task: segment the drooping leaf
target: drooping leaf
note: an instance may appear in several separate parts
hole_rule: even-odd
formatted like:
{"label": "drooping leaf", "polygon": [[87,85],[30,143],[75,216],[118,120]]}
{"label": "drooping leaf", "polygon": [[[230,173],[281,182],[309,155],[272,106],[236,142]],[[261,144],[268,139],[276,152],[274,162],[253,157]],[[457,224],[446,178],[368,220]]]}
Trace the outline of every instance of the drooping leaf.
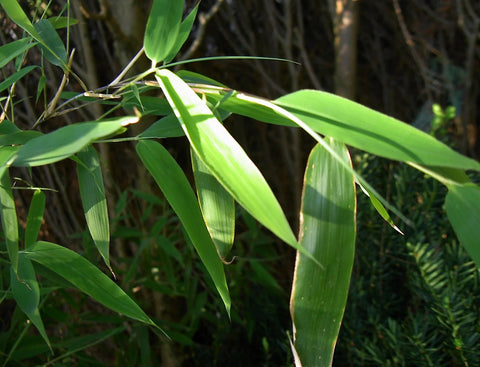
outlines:
{"label": "drooping leaf", "polygon": [[[356,210],[355,181],[353,175],[349,172],[328,152],[320,145],[316,145],[311,153],[307,165],[304,181],[300,219],[300,243],[324,266],[323,270],[301,253],[297,253],[290,307],[294,330],[294,346],[303,367],[314,366],[330,366],[337,338],[346,303],[355,249],[355,216]],[[342,144],[331,140],[327,143],[347,162],[351,164],[347,148]]]}
{"label": "drooping leaf", "polygon": [[462,185],[449,185],[447,195],[445,201],[446,212],[450,222],[460,242],[474,261],[477,267],[480,268],[480,187],[473,184],[466,184]]}
{"label": "drooping leaf", "polygon": [[393,118],[342,97],[323,92],[311,90],[300,90],[277,99],[275,103],[289,111],[306,123],[316,131],[355,147],[380,156],[395,160],[433,166],[480,170],[480,163],[461,155],[431,136],[411,126]]}
{"label": "drooping leaf", "polygon": [[46,198],[44,193],[40,190],[35,190],[32,199],[28,213],[26,226],[25,231],[25,247],[27,248],[34,244],[37,240],[38,235],[42,224],[44,214]]}
{"label": "drooping leaf", "polygon": [[233,245],[235,224],[235,210],[234,201],[232,197],[223,187],[211,173],[207,166],[200,159],[192,149],[191,152],[192,163],[197,193],[202,214],[210,234],[222,259],[225,260]]}
{"label": "drooping leaf", "polygon": [[109,254],[110,230],[107,205],[100,161],[97,151],[92,146],[88,146],[77,154],[77,172],[81,199],[88,228],[94,243],[108,268],[113,272],[110,265]]}
{"label": "drooping leaf", "polygon": [[78,20],[71,17],[65,17],[57,16],[55,17],[51,17],[47,19],[55,29],[59,29],[78,24]]}
{"label": "drooping leaf", "polygon": [[10,270],[10,284],[13,296],[19,307],[27,316],[37,329],[47,345],[48,345],[51,350],[51,345],[43,324],[38,307],[40,298],[40,289],[38,284],[33,266],[30,260],[23,253],[19,255],[18,273],[16,275],[12,266]]}
{"label": "drooping leaf", "polygon": [[199,205],[194,193],[181,169],[165,148],[157,142],[144,140],[139,142],[136,148],[139,156],[145,166],[150,172],[185,228],[195,248],[212,279],[225,305],[227,312],[230,313],[230,309],[231,303],[226,281],[223,265],[218,255],[214,244],[204,223]]}
{"label": "drooping leaf", "polygon": [[199,1],[196,6],[192,10],[186,18],[182,21],[176,41],[169,54],[165,59],[166,63],[170,62],[178,53],[185,42],[187,40],[192,28],[198,9]]}
{"label": "drooping leaf", "polygon": [[152,6],[147,23],[144,40],[144,45],[145,53],[150,60],[155,64],[164,60],[170,53],[174,47],[178,38],[182,17],[184,5],[184,0],[154,0]]}
{"label": "drooping leaf", "polygon": [[37,67],[38,66],[32,65],[21,69],[10,76],[0,83],[0,93],[8,88],[13,84],[22,78],[31,71]]}
{"label": "drooping leaf", "polygon": [[218,120],[207,106],[183,80],[168,70],[163,69],[157,72],[157,79],[190,142],[193,149],[215,177],[226,189],[238,203],[244,207],[251,215],[285,242],[297,249],[298,244],[285,216],[278,202],[263,176],[241,147]]}
{"label": "drooping leaf", "polygon": [[80,123],[63,127],[56,130],[51,133],[43,135],[28,141],[19,151],[13,165],[23,167],[23,166],[30,167],[53,163],[67,158],[81,150],[89,144],[96,140],[110,135],[115,133],[125,126],[139,121],[137,117],[121,117],[95,122],[88,122]]}
{"label": "drooping leaf", "polygon": [[[18,227],[18,222],[16,213],[15,202],[13,196],[10,179],[9,170],[7,166],[2,164],[0,171],[0,209],[1,221],[8,253],[11,265],[14,272],[17,273],[18,263],[19,238]],[[0,150],[0,163],[11,158],[15,153],[15,149],[7,149],[10,147],[5,147]]]}
{"label": "drooping leaf", "polygon": [[113,311],[152,326],[159,328],[128,295],[114,282],[94,265],[77,253],[59,245],[43,241],[39,241],[26,252],[26,256],[30,259],[44,266],[62,277],[72,284],[78,289]]}
{"label": "drooping leaf", "polygon": [[31,38],[24,38],[14,41],[0,47],[0,68],[2,68],[12,60],[18,56],[25,52],[36,44],[36,42],[33,42]]}
{"label": "drooping leaf", "polygon": [[53,64],[61,67],[65,69],[65,67],[67,64],[67,53],[64,45],[58,34],[55,29],[50,22],[46,19],[42,19],[34,24],[34,27],[43,41],[44,43],[40,44],[39,46],[42,50],[45,57],[49,62]]}

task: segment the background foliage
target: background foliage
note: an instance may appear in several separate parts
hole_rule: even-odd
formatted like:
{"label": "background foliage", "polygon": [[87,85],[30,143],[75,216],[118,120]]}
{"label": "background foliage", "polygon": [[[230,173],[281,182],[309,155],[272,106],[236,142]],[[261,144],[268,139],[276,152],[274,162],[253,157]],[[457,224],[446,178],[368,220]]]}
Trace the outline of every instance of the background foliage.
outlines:
{"label": "background foliage", "polygon": [[[186,242],[181,226],[152,186],[140,164],[126,145],[101,146],[101,160],[109,167],[105,185],[110,205],[114,243],[112,256],[119,283],[140,301],[142,308],[162,322],[177,343],[173,347],[142,326],[132,327],[82,295],[58,288],[60,284],[51,283],[52,292],[44,301],[45,323],[55,347],[65,352],[58,356],[58,363],[137,365],[207,365],[287,365],[292,364],[286,331],[290,328],[287,304],[293,265],[293,251],[278,244],[242,211],[233,256],[238,256],[235,265],[228,268],[233,305],[231,324],[220,307],[212,284],[202,283],[196,275],[205,270]],[[360,210],[358,250],[348,305],[335,360],[337,365],[434,365],[478,364],[479,355],[474,347],[478,342],[478,272],[457,243],[443,215],[441,185],[402,165],[378,161],[359,155],[354,162],[370,182],[415,223],[415,231],[404,228],[405,238],[382,225],[366,202]],[[443,138],[462,152],[478,159],[478,46],[480,9],[474,1],[453,0],[392,2],[359,1],[356,74],[345,79],[358,92],[351,98],[427,130],[434,116],[430,113],[433,102],[455,106],[458,114],[442,123]],[[341,83],[335,78],[336,7],[334,1],[280,1],[201,1],[200,16],[189,45],[180,56],[255,55],[283,57],[300,61],[303,67],[262,61],[237,61],[196,64],[192,68],[236,88],[272,98],[303,87],[337,91]],[[140,47],[150,1],[97,1],[72,2],[72,11],[79,24],[71,28],[70,41],[79,54],[72,67],[91,88],[109,83]],[[298,194],[305,160],[312,143],[296,130],[245,123],[238,117],[228,126],[268,178],[294,226],[300,201]],[[96,261],[97,255],[87,233],[75,182],[69,179],[76,170],[70,161],[31,169],[32,180],[59,193],[46,193],[47,207],[42,237],[58,243],[69,241],[77,251],[85,247],[87,257]],[[25,316],[14,309],[10,299],[0,303],[2,318],[1,351],[13,351],[11,358],[19,363],[42,364],[41,354],[48,352],[42,340],[25,323]],[[46,63],[44,76],[37,70],[16,85],[20,106],[16,120],[22,129],[29,127],[60,84],[61,74]],[[101,105],[96,104],[50,121],[44,132],[77,120],[92,121],[104,112]],[[45,11],[56,15],[64,9],[64,1],[21,1],[23,7],[32,17]],[[2,14],[1,44],[20,38],[22,32]],[[189,152],[182,143],[174,139],[166,144],[182,164],[189,165]],[[19,189],[14,195],[19,207],[28,208],[31,192]],[[39,77],[46,84],[35,100],[29,97]],[[28,54],[35,63],[41,57],[36,51]],[[283,168],[273,163],[279,156],[285,161]],[[18,169],[16,176],[26,178],[25,169]],[[70,79],[69,88],[76,90],[76,80]],[[17,186],[27,185],[19,178]],[[2,281],[9,278],[3,271]]]}

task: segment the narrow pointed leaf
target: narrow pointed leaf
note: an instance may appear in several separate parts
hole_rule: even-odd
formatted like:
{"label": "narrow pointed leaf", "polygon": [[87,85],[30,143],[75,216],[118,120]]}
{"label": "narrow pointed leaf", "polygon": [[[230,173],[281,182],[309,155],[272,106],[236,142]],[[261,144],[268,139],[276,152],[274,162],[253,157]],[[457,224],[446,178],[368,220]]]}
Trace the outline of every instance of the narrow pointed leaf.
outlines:
{"label": "narrow pointed leaf", "polygon": [[[19,238],[18,227],[18,222],[16,212],[15,203],[12,192],[9,171],[4,165],[0,171],[0,210],[2,226],[10,262],[14,272],[17,273],[18,263]],[[0,153],[3,153],[4,149],[1,149]]]}
{"label": "narrow pointed leaf", "polygon": [[36,38],[40,38],[37,32],[30,21],[17,0],[0,0],[0,4],[4,9],[10,19],[27,32]]}
{"label": "narrow pointed leaf", "polygon": [[[326,150],[321,145],[317,145],[310,154],[305,175],[300,218],[300,243],[322,263],[324,269],[319,268],[309,259],[299,252],[297,255],[290,307],[294,328],[294,346],[303,367],[318,366],[330,366],[337,338],[346,303],[355,250],[355,217],[356,205],[354,177]],[[347,162],[351,164],[347,150],[343,144],[330,140],[329,145]]]}
{"label": "narrow pointed leaf", "polygon": [[445,203],[447,215],[452,226],[460,242],[465,248],[473,260],[478,268],[480,268],[480,187],[470,184],[462,185],[449,185]]}
{"label": "narrow pointed leaf", "polygon": [[139,142],[136,148],[137,152],[143,163],[152,175],[167,200],[180,219],[202,261],[210,275],[225,305],[227,311],[230,315],[230,310],[231,302],[227,286],[223,265],[218,255],[215,247],[203,220],[198,202],[192,189],[182,170],[164,147],[159,143],[145,140]]}
{"label": "narrow pointed leaf", "polygon": [[37,240],[38,235],[42,224],[44,214],[46,198],[44,193],[40,190],[35,190],[33,195],[28,214],[26,226],[25,231],[25,247],[27,248],[34,244]]}
{"label": "narrow pointed leaf", "polygon": [[28,141],[20,150],[13,164],[15,166],[25,166],[29,167],[43,165],[53,163],[67,158],[81,150],[89,144],[101,138],[114,134],[125,126],[139,121],[137,117],[122,117],[96,122],[87,122],[66,126],[58,129],[50,133]]}
{"label": "narrow pointed leaf", "polygon": [[28,249],[26,253],[28,258],[44,266],[55,273],[59,275],[72,284],[78,289],[113,311],[124,315],[135,320],[157,327],[154,323],[132,299],[114,282],[106,275],[95,266],[79,254],[64,247],[51,243],[42,241],[38,241],[35,245]]}
{"label": "narrow pointed leaf", "polygon": [[38,33],[40,38],[42,39],[44,43],[39,45],[43,52],[46,59],[51,63],[60,67],[64,68],[67,63],[67,53],[64,45],[61,39],[55,29],[50,22],[46,19],[42,19],[35,23],[34,27]]}
{"label": "narrow pointed leaf", "polygon": [[192,28],[198,10],[199,2],[189,14],[182,22],[180,26],[179,32],[175,43],[169,54],[165,60],[166,63],[170,62],[178,53],[185,42],[187,40]]}
{"label": "narrow pointed leaf", "polygon": [[154,0],[147,23],[144,40],[144,46],[147,57],[155,63],[161,62],[169,55],[176,43],[180,29],[183,14],[184,0]]}
{"label": "narrow pointed leaf", "polygon": [[38,309],[40,297],[40,291],[33,266],[30,260],[24,254],[20,254],[19,258],[18,275],[11,267],[10,276],[10,283],[13,296],[19,307],[27,316],[35,326],[46,343],[51,350],[51,345]]}
{"label": "narrow pointed leaf", "polygon": [[222,259],[224,261],[233,246],[235,223],[235,210],[234,201],[232,197],[211,173],[207,166],[202,162],[195,152],[191,150],[192,163],[194,174],[198,198],[202,214],[210,234]]}
{"label": "narrow pointed leaf", "polygon": [[0,92],[1,92],[9,88],[12,84],[16,82],[22,78],[31,71],[37,67],[38,66],[32,65],[21,69],[10,76],[0,83]]}
{"label": "narrow pointed leaf", "polygon": [[109,253],[110,231],[107,205],[100,161],[98,154],[92,146],[88,146],[77,154],[77,171],[79,184],[80,194],[88,229],[95,244],[106,265],[111,269],[109,258]]}
{"label": "narrow pointed leaf", "polygon": [[2,68],[8,63],[15,58],[25,52],[36,44],[36,42],[33,42],[31,38],[23,38],[9,43],[0,47],[0,68]]}
{"label": "narrow pointed leaf", "polygon": [[173,113],[155,122],[148,128],[139,135],[140,138],[160,138],[175,137],[186,136],[176,116]]}
{"label": "narrow pointed leaf", "polygon": [[456,152],[431,136],[411,126],[393,118],[349,100],[329,93],[311,90],[301,90],[277,99],[275,103],[289,111],[306,123],[315,130],[325,135],[333,137],[345,143],[374,154],[398,161],[413,162],[424,165],[480,170],[480,163]]}
{"label": "narrow pointed leaf", "polygon": [[244,207],[251,215],[285,242],[298,249],[298,244],[285,216],[278,202],[263,176],[241,147],[214,115],[206,105],[184,81],[170,71],[164,69],[157,72],[157,79],[188,138],[193,149],[215,177],[226,189],[238,203]]}

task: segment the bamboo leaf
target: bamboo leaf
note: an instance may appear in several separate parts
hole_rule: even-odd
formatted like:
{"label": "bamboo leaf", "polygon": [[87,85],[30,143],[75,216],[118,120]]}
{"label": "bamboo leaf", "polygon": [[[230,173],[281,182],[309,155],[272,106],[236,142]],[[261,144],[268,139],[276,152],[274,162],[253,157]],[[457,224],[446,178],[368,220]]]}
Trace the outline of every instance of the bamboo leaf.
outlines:
{"label": "bamboo leaf", "polygon": [[38,46],[42,50],[45,57],[49,62],[65,69],[65,65],[67,64],[67,53],[64,45],[61,39],[55,29],[50,22],[46,19],[42,19],[34,24],[34,27],[38,33],[39,37],[43,40],[43,43]]}
{"label": "bamboo leaf", "polygon": [[182,21],[176,41],[169,54],[165,59],[165,63],[169,62],[176,56],[187,39],[190,33],[198,10],[199,2],[184,20]]}
{"label": "bamboo leaf", "polygon": [[328,93],[311,90],[303,90],[278,98],[275,103],[289,111],[307,124],[316,131],[355,147],[374,154],[391,159],[406,162],[412,162],[425,165],[455,168],[480,170],[480,163],[461,155],[428,134],[400,121],[347,99]]}
{"label": "bamboo leaf", "polygon": [[244,207],[251,215],[285,242],[298,249],[298,244],[285,216],[278,202],[263,176],[241,147],[218,120],[206,105],[184,81],[170,71],[164,69],[157,72],[157,79],[165,95],[176,115],[195,152],[215,177],[238,203]]}
{"label": "bamboo leaf", "polygon": [[445,205],[448,218],[458,238],[476,264],[477,268],[480,268],[480,244],[479,240],[480,236],[480,187],[470,184],[462,185],[449,185],[448,188],[449,189],[445,200]]}
{"label": "bamboo leaf", "polygon": [[191,150],[192,163],[196,186],[198,199],[202,213],[204,219],[211,237],[214,242],[220,256],[224,261],[232,247],[234,238],[235,220],[235,210],[234,201],[232,197],[223,187],[211,173],[207,166],[202,162],[195,152]]}
{"label": "bamboo leaf", "polygon": [[109,255],[110,230],[107,205],[100,161],[98,154],[92,146],[88,146],[77,154],[77,170],[81,200],[88,228],[92,238],[97,248],[105,263],[113,274],[110,264]]}
{"label": "bamboo leaf", "polygon": [[0,93],[8,88],[13,84],[22,78],[31,71],[37,67],[38,66],[32,65],[21,69],[10,76],[0,83]]}
{"label": "bamboo leaf", "polygon": [[[347,298],[354,256],[355,238],[355,221],[356,205],[354,177],[326,150],[321,145],[317,145],[310,154],[305,175],[302,198],[302,207],[300,217],[300,243],[322,263],[324,269],[319,268],[310,259],[298,252],[297,256],[290,306],[294,329],[294,346],[303,367],[318,366],[330,366]],[[328,144],[351,166],[349,155],[345,146],[330,139]]]}
{"label": "bamboo leaf", "polygon": [[28,38],[23,38],[9,43],[0,47],[0,68],[2,68],[12,60],[25,52],[36,44],[36,42],[33,42],[32,39],[27,37]]}
{"label": "bamboo leaf", "polygon": [[138,117],[122,117],[96,122],[88,122],[80,123],[63,127],[56,130],[51,133],[43,135],[28,141],[19,151],[17,156],[13,164],[15,166],[25,166],[29,167],[43,165],[53,163],[68,158],[96,140],[115,133],[124,126],[138,122]]}
{"label": "bamboo leaf", "polygon": [[27,248],[33,245],[37,240],[38,235],[42,224],[44,214],[46,198],[44,193],[40,190],[35,190],[33,195],[28,214],[26,226],[25,231],[25,247]]}
{"label": "bamboo leaf", "polygon": [[184,226],[195,248],[212,279],[225,305],[228,315],[230,311],[231,302],[226,282],[224,269],[215,247],[203,220],[198,202],[182,170],[164,147],[156,142],[144,140],[139,142],[136,148],[137,152],[143,163],[152,175],[173,209],[176,213]]}
{"label": "bamboo leaf", "polygon": [[40,290],[32,263],[24,254],[20,254],[19,258],[18,273],[16,275],[12,266],[10,270],[10,284],[13,296],[19,307],[27,316],[31,320],[50,349],[51,351],[51,345],[42,320],[39,311]]}
{"label": "bamboo leaf", "polygon": [[110,309],[133,319],[158,328],[158,327],[126,293],[113,281],[90,262],[80,255],[64,247],[52,243],[40,241],[26,251],[26,255],[29,259],[42,265],[59,275],[72,284],[79,290],[83,292]]}
{"label": "bamboo leaf", "polygon": [[178,120],[175,115],[172,113],[168,115],[157,121],[139,135],[139,138],[160,138],[175,137],[186,136]]}
{"label": "bamboo leaf", "polygon": [[[8,253],[11,265],[14,272],[17,273],[18,265],[19,236],[18,229],[18,222],[16,212],[15,203],[12,192],[9,171],[8,167],[6,165],[2,165],[0,169],[0,206],[1,221]],[[6,157],[8,160],[15,153],[14,149],[4,149],[0,149],[0,161],[4,161]]]}
{"label": "bamboo leaf", "polygon": [[144,39],[144,46],[147,57],[155,64],[164,60],[170,53],[175,46],[179,34],[183,11],[184,4],[184,0],[154,0],[147,23]]}

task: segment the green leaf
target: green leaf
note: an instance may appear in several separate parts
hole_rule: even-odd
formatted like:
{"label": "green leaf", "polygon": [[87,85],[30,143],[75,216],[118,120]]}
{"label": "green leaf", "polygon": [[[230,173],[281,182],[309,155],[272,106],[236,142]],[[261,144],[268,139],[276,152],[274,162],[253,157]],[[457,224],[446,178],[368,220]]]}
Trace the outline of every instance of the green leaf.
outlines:
{"label": "green leaf", "polygon": [[244,207],[251,215],[285,242],[298,249],[298,244],[285,216],[278,202],[263,176],[241,147],[218,120],[206,105],[185,82],[167,69],[159,70],[156,77],[164,93],[188,138],[193,149],[215,177],[226,189],[238,203]]}
{"label": "green leaf", "polygon": [[275,103],[295,115],[317,132],[334,138],[347,144],[368,152],[397,161],[412,162],[424,165],[480,170],[480,163],[461,155],[431,136],[411,126],[393,118],[349,100],[329,93],[311,90],[301,90],[277,99]]}
{"label": "green leaf", "polygon": [[147,57],[155,64],[164,60],[170,53],[175,46],[179,33],[183,12],[184,0],[154,0],[147,23],[144,40],[144,47]]}
{"label": "green leaf", "polygon": [[133,319],[158,328],[158,327],[142,310],[119,286],[103,273],[95,266],[83,257],[73,251],[61,246],[51,243],[42,241],[38,241],[35,245],[28,249],[26,253],[28,258],[44,266],[64,278],[80,290],[108,308],[114,311]]}
{"label": "green leaf", "polygon": [[[0,0],[0,3],[9,17],[19,26],[27,32],[46,50],[54,57],[56,61],[60,63],[63,69],[66,70],[67,66],[65,62],[61,61],[62,60],[61,56],[56,54],[55,50],[51,48],[52,44],[57,46],[57,41],[52,41],[53,39],[49,30],[41,35],[39,31],[36,30],[19,4],[17,0]],[[46,26],[40,26],[42,32],[42,27]],[[42,38],[46,36],[46,39]]]}
{"label": "green leaf", "polygon": [[[346,303],[355,250],[355,226],[356,202],[354,177],[326,150],[318,144],[311,152],[305,174],[302,198],[302,207],[300,217],[300,244],[324,265],[324,270],[302,254],[297,252],[297,257],[291,298],[290,309],[294,327],[294,345],[303,366],[330,366],[337,338]],[[347,163],[351,165],[350,157],[345,146],[330,139],[328,143]]]}
{"label": "green leaf", "polygon": [[157,121],[139,135],[140,138],[160,138],[175,137],[186,136],[176,116],[173,113]]}
{"label": "green leaf", "polygon": [[226,282],[224,269],[215,247],[203,220],[200,208],[194,193],[181,169],[165,148],[157,142],[149,141],[144,140],[139,142],[136,148],[139,156],[145,166],[150,172],[185,228],[195,248],[212,279],[225,305],[228,314],[230,314],[231,302]]}
{"label": "green leaf", "polygon": [[101,121],[80,123],[63,127],[56,130],[51,133],[43,135],[29,141],[21,148],[13,165],[21,167],[25,166],[29,167],[43,165],[53,163],[68,158],[96,140],[108,136],[117,132],[124,126],[138,122],[138,117],[122,117]]}
{"label": "green leaf", "polygon": [[[17,145],[23,145],[28,141],[35,138],[40,136],[44,134],[37,131],[29,130],[24,130],[26,131],[21,131],[13,133],[6,135],[0,135],[0,146]],[[7,121],[5,121],[1,123],[3,124]]]}
{"label": "green leaf", "polygon": [[67,64],[67,53],[64,45],[58,34],[55,29],[50,22],[46,19],[42,19],[35,23],[34,26],[43,42],[43,43],[38,46],[42,50],[45,57],[49,62],[65,69],[65,65]]}
{"label": "green leaf", "polygon": [[0,0],[0,3],[11,20],[27,32],[31,34],[35,38],[40,38],[37,32],[30,21],[25,13],[19,4],[17,0]]}
{"label": "green leaf", "polygon": [[22,78],[28,73],[37,67],[38,66],[32,65],[34,66],[28,66],[19,70],[7,78],[2,82],[0,84],[0,93],[8,88],[13,84]]}
{"label": "green leaf", "polygon": [[[9,171],[4,165],[0,170],[0,206],[1,221],[6,244],[9,257],[13,271],[17,274],[18,262],[19,239],[18,226],[18,222],[16,212],[15,203],[12,192]],[[13,155],[10,150],[3,148],[0,151],[1,161],[6,156]]]}
{"label": "green leaf", "polygon": [[192,163],[196,186],[198,199],[202,213],[204,219],[211,237],[215,243],[218,253],[224,261],[233,246],[235,223],[235,210],[234,201],[232,197],[211,173],[207,166],[202,162],[195,152],[191,150]]}
{"label": "green leaf", "polygon": [[19,307],[27,316],[35,326],[44,340],[51,350],[51,345],[38,309],[40,297],[40,291],[33,266],[30,260],[24,254],[20,254],[19,258],[18,273],[16,275],[12,266],[10,270],[10,283],[13,296]]}
{"label": "green leaf", "polygon": [[25,247],[27,248],[33,245],[37,240],[38,235],[42,224],[44,213],[46,200],[45,195],[42,191],[37,189],[34,193],[32,199],[28,213],[26,226],[25,231]]}
{"label": "green leaf", "polygon": [[476,264],[477,268],[480,268],[480,244],[479,240],[480,236],[480,188],[472,184],[465,184],[463,185],[449,185],[445,203],[447,215],[458,238]]}
{"label": "green leaf", "polygon": [[197,4],[187,17],[183,21],[180,26],[179,32],[176,41],[169,54],[165,59],[165,63],[169,62],[176,56],[187,39],[190,33],[198,10],[199,2]]}
{"label": "green leaf", "polygon": [[71,17],[63,17],[60,16],[56,17],[52,17],[48,18],[48,20],[55,29],[59,29],[78,24],[78,20]]}
{"label": "green leaf", "polygon": [[0,68],[2,68],[13,59],[22,54],[32,47],[37,43],[33,42],[31,38],[23,38],[18,40],[14,41],[0,47]]}
{"label": "green leaf", "polygon": [[100,161],[97,151],[92,146],[88,146],[77,154],[77,172],[78,176],[80,193],[86,221],[89,231],[94,242],[105,263],[112,272],[109,259],[109,253],[110,231],[107,205]]}

